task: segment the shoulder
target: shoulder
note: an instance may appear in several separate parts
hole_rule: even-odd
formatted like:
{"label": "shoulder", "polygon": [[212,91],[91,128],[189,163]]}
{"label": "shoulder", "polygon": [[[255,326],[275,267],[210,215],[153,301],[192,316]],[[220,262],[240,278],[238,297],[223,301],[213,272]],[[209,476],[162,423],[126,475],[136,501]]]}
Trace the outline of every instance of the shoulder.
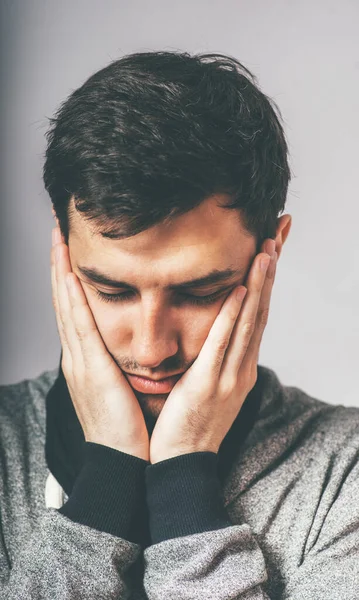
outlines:
{"label": "shoulder", "polygon": [[19,424],[30,419],[38,425],[42,431],[45,431],[46,407],[45,402],[46,396],[55,381],[58,374],[58,367],[53,369],[44,371],[34,378],[25,378],[16,383],[0,386],[0,425],[1,429],[15,424]]}
{"label": "shoulder", "polygon": [[359,407],[345,406],[339,403],[333,404],[315,396],[296,386],[283,384],[276,373],[267,367],[260,366],[259,370],[263,383],[262,393],[263,397],[260,413],[260,423],[268,430],[277,431],[279,435],[296,438],[302,441],[310,439],[324,446],[323,450],[340,453],[343,449],[343,444],[353,444],[359,447]]}

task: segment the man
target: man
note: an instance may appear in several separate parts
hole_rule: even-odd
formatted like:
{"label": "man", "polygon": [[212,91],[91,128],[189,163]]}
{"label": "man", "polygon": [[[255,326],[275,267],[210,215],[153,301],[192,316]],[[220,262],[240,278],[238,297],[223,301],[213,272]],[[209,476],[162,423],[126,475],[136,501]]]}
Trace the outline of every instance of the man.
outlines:
{"label": "man", "polygon": [[59,109],[48,136],[44,176],[56,219],[51,256],[53,302],[62,349],[59,368],[1,389],[0,415],[1,453],[1,591],[6,599],[230,599],[359,599],[359,409],[327,404],[297,388],[282,385],[274,371],[258,364],[260,344],[268,315],[277,262],[291,227],[291,215],[282,215],[290,176],[284,134],[273,105],[255,84],[254,78],[238,61],[221,55],[192,55],[168,51],[127,55],[90,77]]}

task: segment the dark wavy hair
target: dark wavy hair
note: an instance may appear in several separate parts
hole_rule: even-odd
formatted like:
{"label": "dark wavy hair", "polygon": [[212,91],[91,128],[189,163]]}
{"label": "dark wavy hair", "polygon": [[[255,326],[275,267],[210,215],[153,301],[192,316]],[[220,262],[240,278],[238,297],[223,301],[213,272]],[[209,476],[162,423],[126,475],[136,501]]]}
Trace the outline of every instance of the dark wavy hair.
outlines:
{"label": "dark wavy hair", "polygon": [[287,159],[288,149],[281,123],[282,117],[277,105],[259,89],[256,77],[236,59],[222,54],[194,54],[171,51],[153,51],[129,54],[111,63],[91,76],[60,105],[46,134],[47,146],[43,171],[44,186],[49,194],[62,231],[67,241],[71,219],[68,203],[73,196],[75,208],[87,219],[93,221],[93,230],[106,238],[119,239],[132,236],[158,223],[165,223],[191,210],[213,194],[226,194],[223,209],[237,209],[246,232],[256,238],[258,250],[265,237],[275,238],[278,214],[284,209],[291,174]]}

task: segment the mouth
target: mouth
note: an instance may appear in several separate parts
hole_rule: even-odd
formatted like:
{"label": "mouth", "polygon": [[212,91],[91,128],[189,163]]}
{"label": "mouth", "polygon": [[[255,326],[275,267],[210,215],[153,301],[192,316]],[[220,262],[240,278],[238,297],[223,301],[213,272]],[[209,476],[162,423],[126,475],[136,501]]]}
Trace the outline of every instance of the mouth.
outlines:
{"label": "mouth", "polygon": [[176,382],[180,379],[183,373],[176,374],[176,375],[157,380],[145,378],[125,373],[126,377],[133,388],[140,392],[146,393],[157,394],[165,394],[170,392],[174,386]]}
{"label": "mouth", "polygon": [[184,372],[177,373],[170,375],[162,377],[157,377],[149,378],[151,377],[141,376],[139,375],[126,372],[124,374],[151,381],[162,381],[166,379],[169,379],[178,375],[182,375],[183,373]]}

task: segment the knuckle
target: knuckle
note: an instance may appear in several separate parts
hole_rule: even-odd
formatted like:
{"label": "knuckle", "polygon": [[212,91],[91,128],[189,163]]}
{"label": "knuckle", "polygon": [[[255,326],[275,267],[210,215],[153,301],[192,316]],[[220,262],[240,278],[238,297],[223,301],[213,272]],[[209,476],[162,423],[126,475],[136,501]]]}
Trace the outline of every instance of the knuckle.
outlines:
{"label": "knuckle", "polygon": [[87,329],[78,324],[75,324],[75,331],[77,336],[81,343],[82,342],[87,339],[88,334]]}
{"label": "knuckle", "polygon": [[248,321],[247,321],[243,324],[242,329],[243,338],[245,339],[249,339],[252,337],[255,327],[255,321],[251,320],[250,320]]}
{"label": "knuckle", "polygon": [[252,368],[250,370],[248,378],[248,385],[249,389],[252,389],[255,385],[257,381],[257,367],[255,363]]}
{"label": "knuckle", "polygon": [[58,327],[60,335],[63,337],[66,342],[67,342],[66,333],[66,329],[62,320],[62,319],[59,318],[58,323]]}
{"label": "knuckle", "polygon": [[228,311],[231,322],[235,322],[237,320],[238,316],[238,310],[234,309],[232,305],[229,306],[229,311]]}
{"label": "knuckle", "polygon": [[231,395],[237,384],[237,377],[230,377],[228,376],[223,383],[223,395],[225,398]]}
{"label": "knuckle", "polygon": [[215,355],[213,363],[213,375],[218,374],[221,368],[223,360],[223,353],[220,353],[216,352]]}
{"label": "knuckle", "polygon": [[63,354],[61,362],[61,367],[65,377],[68,380],[72,369],[72,365],[70,359],[70,358],[67,354],[67,352],[63,351]]}
{"label": "knuckle", "polygon": [[60,314],[57,314],[56,317],[56,322],[57,326],[60,336],[64,336],[65,334],[65,328],[62,317]]}
{"label": "knuckle", "polygon": [[65,331],[67,331],[69,327],[70,322],[70,318],[67,314],[59,313],[58,315],[58,319],[62,330]]}
{"label": "knuckle", "polygon": [[218,340],[216,345],[217,347],[217,352],[221,354],[223,354],[226,350],[228,346],[229,342],[228,338],[226,337],[227,338],[222,338]]}
{"label": "knuckle", "polygon": [[59,334],[61,342],[63,349],[69,350],[70,348],[68,340],[66,335],[63,329],[62,328]]}
{"label": "knuckle", "polygon": [[267,325],[269,317],[269,308],[265,308],[258,311],[258,321],[260,325],[264,327]]}

